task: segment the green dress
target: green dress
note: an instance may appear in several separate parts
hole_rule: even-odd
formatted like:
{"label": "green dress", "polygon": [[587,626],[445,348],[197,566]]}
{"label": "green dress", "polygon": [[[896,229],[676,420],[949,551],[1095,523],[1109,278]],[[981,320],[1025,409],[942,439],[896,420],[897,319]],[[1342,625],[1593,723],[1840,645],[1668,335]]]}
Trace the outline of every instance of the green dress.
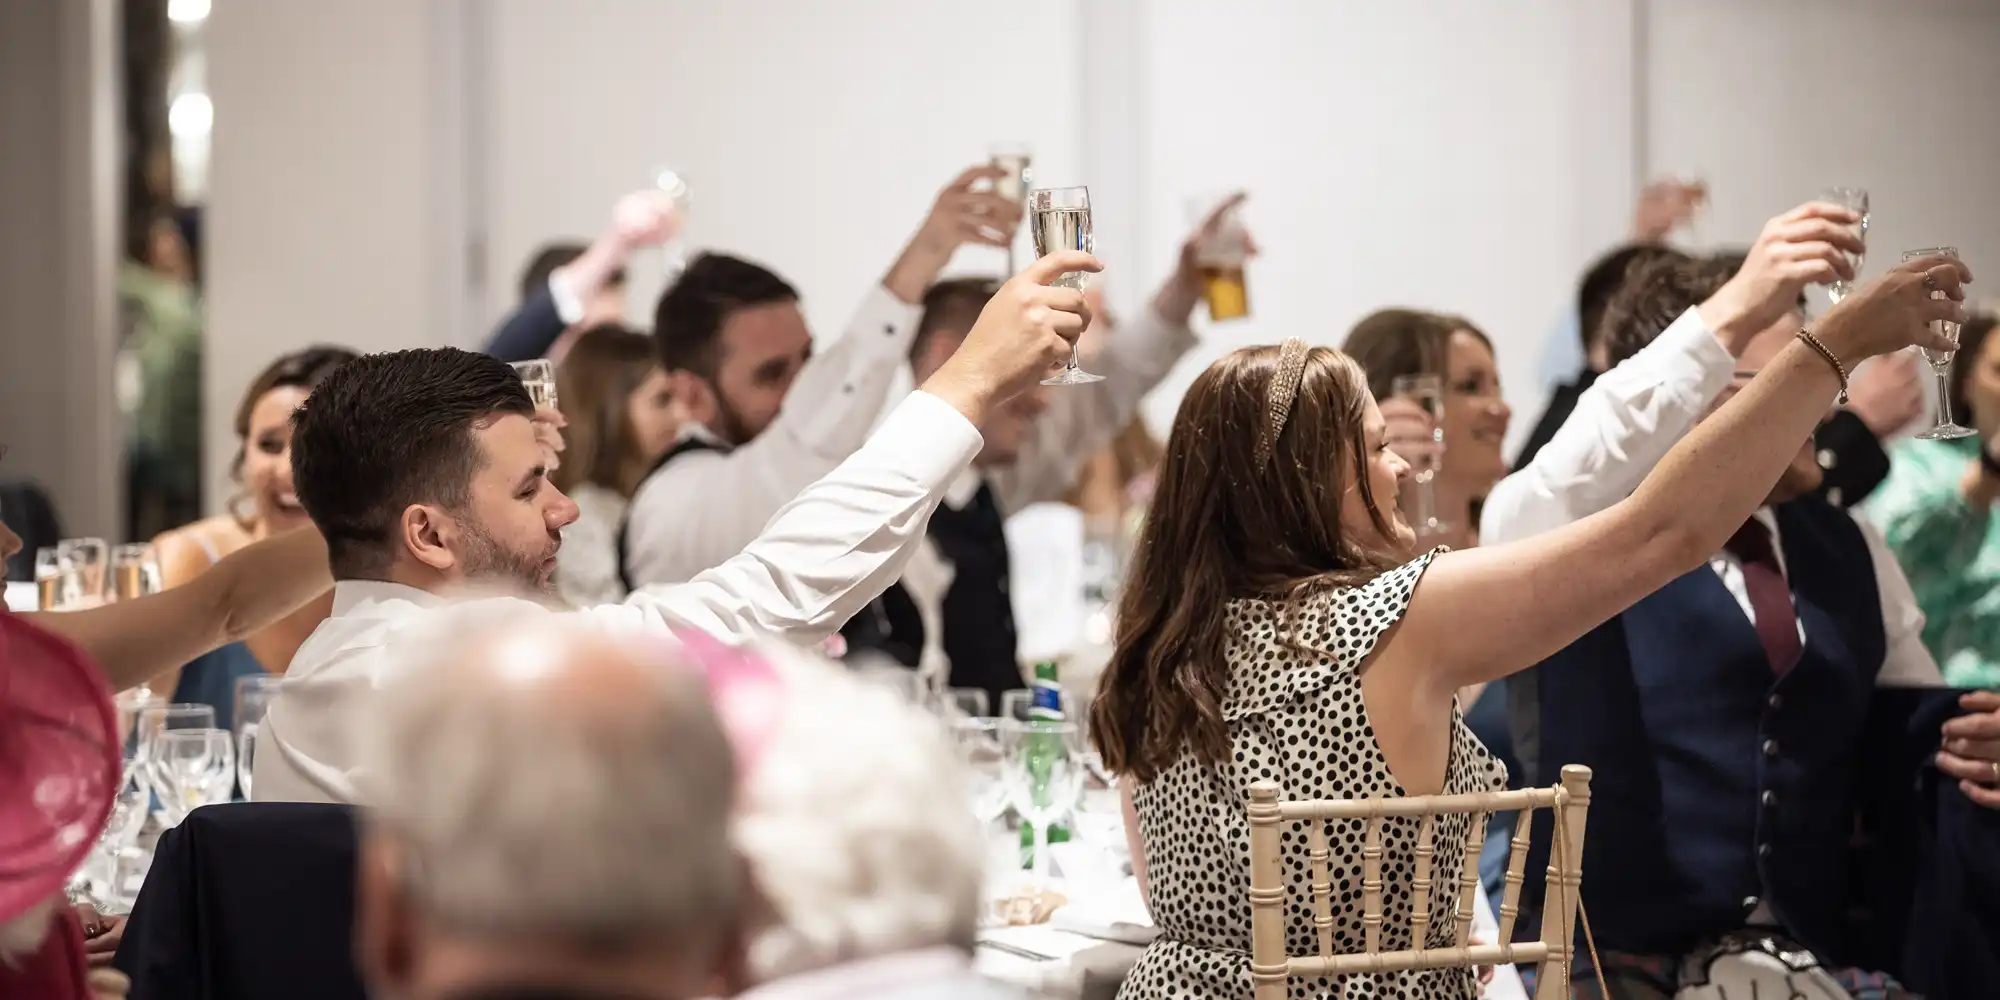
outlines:
{"label": "green dress", "polygon": [[1879,525],[1908,578],[1926,620],[1923,637],[1949,684],[1962,687],[2000,687],[2000,505],[1976,513],[1964,501],[1959,488],[1969,465],[1978,459],[1979,437],[1949,441],[1907,440],[1893,446],[1890,476],[1866,504],[1867,515]]}

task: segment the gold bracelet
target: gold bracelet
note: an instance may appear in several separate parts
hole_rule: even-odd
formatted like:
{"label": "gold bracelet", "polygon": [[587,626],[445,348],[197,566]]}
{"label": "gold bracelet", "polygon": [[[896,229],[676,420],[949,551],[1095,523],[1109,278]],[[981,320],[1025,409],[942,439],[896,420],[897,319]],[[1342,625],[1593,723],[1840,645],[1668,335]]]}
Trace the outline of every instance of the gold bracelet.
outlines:
{"label": "gold bracelet", "polygon": [[1844,405],[1848,403],[1848,393],[1849,373],[1841,361],[1807,328],[1801,327],[1796,336],[1821,356],[1834,368],[1840,383],[1838,403]]}

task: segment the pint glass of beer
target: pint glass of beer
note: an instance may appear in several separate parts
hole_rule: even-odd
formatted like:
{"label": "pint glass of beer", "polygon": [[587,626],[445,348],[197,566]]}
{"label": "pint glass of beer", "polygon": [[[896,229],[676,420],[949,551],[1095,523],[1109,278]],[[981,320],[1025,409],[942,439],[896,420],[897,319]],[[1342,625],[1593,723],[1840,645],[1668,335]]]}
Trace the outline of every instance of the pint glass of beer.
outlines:
{"label": "pint glass of beer", "polygon": [[1190,224],[1203,230],[1197,249],[1197,261],[1211,320],[1219,322],[1244,318],[1250,316],[1245,269],[1249,245],[1247,233],[1238,216],[1238,206],[1223,207],[1236,193],[1205,196],[1190,200],[1188,207]]}

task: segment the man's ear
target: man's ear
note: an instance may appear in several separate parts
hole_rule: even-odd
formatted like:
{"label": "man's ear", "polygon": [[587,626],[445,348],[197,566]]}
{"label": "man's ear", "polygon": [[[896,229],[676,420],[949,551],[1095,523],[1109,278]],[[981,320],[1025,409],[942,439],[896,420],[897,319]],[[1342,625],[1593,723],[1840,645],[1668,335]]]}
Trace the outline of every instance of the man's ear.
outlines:
{"label": "man's ear", "polygon": [[404,547],[419,562],[438,571],[448,571],[456,567],[457,559],[452,547],[462,538],[456,520],[437,506],[418,504],[405,508],[400,522],[401,536]]}
{"label": "man's ear", "polygon": [[714,412],[714,390],[705,379],[686,369],[674,369],[666,372],[671,392],[676,401],[692,413],[709,414]]}

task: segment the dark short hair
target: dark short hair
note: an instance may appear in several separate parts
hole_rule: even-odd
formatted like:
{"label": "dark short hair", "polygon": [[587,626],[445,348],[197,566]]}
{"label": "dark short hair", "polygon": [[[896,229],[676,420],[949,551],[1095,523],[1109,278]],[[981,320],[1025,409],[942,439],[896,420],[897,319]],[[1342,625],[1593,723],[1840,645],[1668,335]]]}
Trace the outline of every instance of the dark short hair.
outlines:
{"label": "dark short hair", "polygon": [[696,257],[660,297],[655,312],[654,336],[662,365],[667,371],[686,370],[713,379],[720,364],[720,332],[729,315],[740,309],[782,302],[796,302],[799,297],[795,289],[769,269],[739,258],[715,253],[704,253]]}
{"label": "dark short hair", "polygon": [[932,335],[942,330],[951,330],[962,336],[970,330],[987,304],[1002,285],[1001,279],[989,277],[963,277],[936,282],[926,290],[922,303],[922,311],[910,350],[912,360],[925,350]]}
{"label": "dark short hair", "polygon": [[302,388],[310,392],[339,366],[359,356],[354,351],[340,347],[321,345],[285,354],[276,359],[254,378],[242,397],[235,412],[232,427],[240,443],[231,467],[233,475],[239,474],[245,458],[244,441],[248,436],[251,414],[262,397],[275,390],[283,388]]}
{"label": "dark short hair", "polygon": [[[529,299],[538,291],[546,287],[553,271],[570,263],[585,253],[587,248],[584,244],[572,242],[556,242],[543,245],[530,259],[519,280],[520,297],[522,301]],[[614,270],[607,279],[607,283],[614,287],[623,285],[626,279],[625,269],[621,267]]]}
{"label": "dark short hair", "polygon": [[1688,260],[1688,255],[1664,245],[1645,243],[1621,246],[1598,258],[1585,272],[1578,286],[1576,306],[1581,342],[1586,353],[1600,340],[1603,317],[1611,300],[1633,274],[1658,260]]}
{"label": "dark short hair", "polygon": [[1960,422],[1971,422],[1974,417],[1966,387],[1971,374],[1978,366],[1984,343],[2000,320],[2000,315],[1990,311],[1974,311],[1961,327],[1958,348],[1955,357],[1964,359],[1963,363],[1953,363],[1948,381],[1948,396],[1953,413]]}
{"label": "dark short hair", "polygon": [[1681,314],[1709,298],[1733,277],[1742,259],[1721,254],[1695,258],[1662,258],[1638,267],[1606,306],[1602,327],[1608,363],[1614,367],[1655,341]]}
{"label": "dark short hair", "polygon": [[293,470],[298,499],[325,537],[336,579],[377,578],[394,562],[392,544],[402,512],[412,504],[431,503],[458,510],[467,503],[470,480],[482,463],[481,453],[471,435],[476,426],[500,414],[533,415],[534,407],[517,373],[505,363],[487,355],[447,347],[362,355],[332,371],[294,415]]}

